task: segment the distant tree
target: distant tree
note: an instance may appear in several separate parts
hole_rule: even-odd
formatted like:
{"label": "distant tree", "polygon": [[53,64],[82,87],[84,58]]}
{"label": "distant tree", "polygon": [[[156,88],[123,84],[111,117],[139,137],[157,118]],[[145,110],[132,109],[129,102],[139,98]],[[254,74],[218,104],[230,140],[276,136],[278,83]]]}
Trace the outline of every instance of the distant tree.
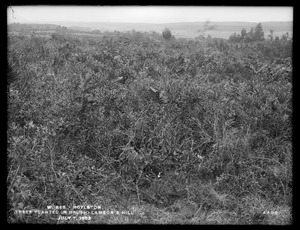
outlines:
{"label": "distant tree", "polygon": [[273,41],[274,37],[274,30],[270,29],[270,34],[268,36],[271,41]]}
{"label": "distant tree", "polygon": [[241,39],[244,40],[247,34],[246,28],[245,30],[244,27],[241,31]]}
{"label": "distant tree", "polygon": [[250,30],[246,35],[244,39],[245,42],[250,42],[254,41],[254,28],[251,28]]}
{"label": "distant tree", "polygon": [[231,34],[229,38],[229,41],[232,42],[236,42],[236,33],[232,34]]}
{"label": "distant tree", "polygon": [[235,33],[230,36],[229,41],[236,42],[242,42],[240,41],[248,42],[259,41],[263,41],[264,39],[264,34],[261,23],[260,23],[256,25],[255,29],[253,28],[252,27],[248,33],[247,33],[246,29],[243,28],[241,31],[241,34],[237,34]]}
{"label": "distant tree", "polygon": [[264,39],[264,34],[261,23],[260,23],[256,25],[255,30],[253,36],[254,40],[257,41],[263,41]]}
{"label": "distant tree", "polygon": [[241,39],[241,35],[239,34],[233,33],[235,34],[231,34],[229,38],[229,41],[232,42],[239,42],[243,39]]}
{"label": "distant tree", "polygon": [[170,30],[167,28],[166,27],[162,33],[163,38],[167,40],[170,40],[172,38],[172,34]]}

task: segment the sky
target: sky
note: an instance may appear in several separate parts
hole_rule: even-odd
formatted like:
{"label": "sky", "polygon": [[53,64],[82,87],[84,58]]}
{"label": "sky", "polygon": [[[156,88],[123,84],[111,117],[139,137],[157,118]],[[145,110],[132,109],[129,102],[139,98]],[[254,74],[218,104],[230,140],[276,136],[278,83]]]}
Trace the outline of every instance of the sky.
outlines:
{"label": "sky", "polygon": [[293,21],[293,7],[210,7],[192,6],[188,7],[174,6],[94,6],[64,6],[9,6],[7,9],[7,15],[8,23],[50,22],[60,21],[81,22],[117,22],[140,23],[165,23],[188,22],[194,22],[209,21],[214,22],[231,21],[254,22],[277,21]]}

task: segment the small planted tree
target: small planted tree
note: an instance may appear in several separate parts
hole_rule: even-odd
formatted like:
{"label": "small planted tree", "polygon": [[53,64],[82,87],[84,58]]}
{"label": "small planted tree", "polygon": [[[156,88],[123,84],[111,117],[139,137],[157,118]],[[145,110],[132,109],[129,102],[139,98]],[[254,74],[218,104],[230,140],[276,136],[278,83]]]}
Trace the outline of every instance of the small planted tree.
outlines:
{"label": "small planted tree", "polygon": [[167,28],[166,27],[162,33],[163,38],[167,40],[170,40],[172,38],[172,34],[170,30]]}

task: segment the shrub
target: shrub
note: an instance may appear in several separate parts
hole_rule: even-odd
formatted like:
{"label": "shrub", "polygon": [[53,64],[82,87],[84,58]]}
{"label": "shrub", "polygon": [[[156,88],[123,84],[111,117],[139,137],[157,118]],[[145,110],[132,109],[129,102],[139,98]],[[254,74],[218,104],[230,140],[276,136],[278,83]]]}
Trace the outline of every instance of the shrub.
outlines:
{"label": "shrub", "polygon": [[[9,75],[8,98],[8,198],[11,210],[20,209],[42,209],[49,204],[72,206],[83,203],[98,204],[107,210],[116,205],[119,211],[134,204],[144,210],[159,209],[171,218],[178,218],[176,209],[182,209],[178,203],[196,204],[191,214],[181,216],[185,221],[214,223],[213,214],[223,211],[228,213],[226,220],[216,219],[221,223],[251,223],[259,210],[267,210],[279,205],[289,205],[292,188],[292,146],[291,141],[292,95],[291,86],[292,69],[290,46],[291,41],[274,42],[264,41],[253,43],[231,44],[219,39],[186,40],[165,42],[152,39],[145,33],[105,33],[102,38],[76,35],[67,34],[55,34],[51,37],[9,37],[8,53]],[[11,211],[10,222],[37,222],[34,216],[19,217]],[[161,39],[172,40],[171,31],[166,28]],[[46,214],[43,222],[52,222]],[[147,222],[149,218],[144,219],[140,214],[141,221]],[[236,216],[239,208],[244,210]],[[284,55],[280,55],[280,51],[287,51]],[[161,217],[160,221],[170,221]],[[122,215],[113,215],[115,219]]]}
{"label": "shrub", "polygon": [[163,38],[166,40],[170,40],[172,38],[172,34],[170,30],[167,28],[166,27],[162,33]]}

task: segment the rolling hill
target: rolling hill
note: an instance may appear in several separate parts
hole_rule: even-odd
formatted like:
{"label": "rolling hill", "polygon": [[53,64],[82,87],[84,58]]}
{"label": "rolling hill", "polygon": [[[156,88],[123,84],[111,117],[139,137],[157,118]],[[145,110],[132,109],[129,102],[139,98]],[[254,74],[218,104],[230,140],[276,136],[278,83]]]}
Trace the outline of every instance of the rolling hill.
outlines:
{"label": "rolling hill", "polygon": [[[48,23],[67,27],[66,28],[89,32],[94,30],[107,31],[130,31],[134,30],[136,31],[147,32],[154,31],[160,33],[166,28],[169,28],[174,36],[178,38],[193,38],[199,36],[204,29],[206,24],[208,26],[213,26],[214,28],[205,32],[208,36],[209,33],[212,37],[216,37],[228,39],[231,34],[235,33],[239,33],[244,28],[248,31],[253,28],[259,23],[251,22],[192,22],[170,23],[155,24],[149,23],[134,23],[112,22],[69,22],[59,21],[53,22],[42,22],[43,25]],[[274,21],[270,22],[263,22],[262,25],[266,37],[271,29],[274,31],[274,36],[284,34],[287,32],[292,36],[293,30],[293,22],[289,21],[281,22],[277,22]],[[31,22],[38,25],[42,23],[36,22]]]}

